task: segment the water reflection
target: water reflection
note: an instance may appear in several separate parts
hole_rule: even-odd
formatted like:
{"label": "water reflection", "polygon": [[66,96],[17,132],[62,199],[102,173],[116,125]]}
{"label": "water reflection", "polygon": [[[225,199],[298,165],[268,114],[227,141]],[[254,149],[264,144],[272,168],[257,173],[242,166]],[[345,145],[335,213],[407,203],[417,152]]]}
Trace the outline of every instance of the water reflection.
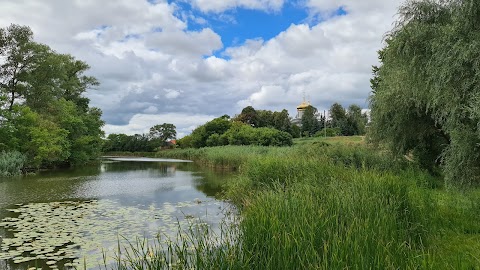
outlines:
{"label": "water reflection", "polygon": [[[8,240],[18,238],[18,233],[24,231],[19,235],[25,239],[37,227],[45,227],[44,223],[52,221],[56,224],[60,224],[59,231],[70,228],[69,237],[75,234],[76,238],[64,239],[54,236],[65,245],[81,244],[88,254],[98,253],[101,248],[112,248],[112,234],[120,233],[132,236],[147,235],[151,236],[158,230],[172,229],[172,225],[165,221],[185,221],[185,216],[205,219],[207,223],[214,225],[221,221],[224,204],[214,199],[221,191],[221,186],[231,175],[225,172],[218,172],[203,169],[190,162],[173,162],[164,160],[112,158],[103,160],[97,165],[71,169],[42,172],[36,175],[16,178],[0,179],[0,220],[7,217],[16,218],[23,213],[23,217],[18,220],[13,219],[9,225],[0,226],[0,236],[7,240],[0,240],[1,248],[8,247],[8,252],[15,252],[18,247],[10,247],[7,242],[21,240]],[[17,258],[17,264],[12,260],[0,260],[0,267],[3,263],[11,269],[23,269],[26,265]],[[100,238],[89,237],[84,233],[93,231],[111,231]],[[88,208],[75,206],[79,203],[87,203]],[[70,227],[72,216],[78,222]],[[22,247],[29,242],[13,243]],[[95,209],[82,212],[76,209]],[[9,232],[4,229],[9,226],[13,231]],[[43,235],[46,239],[54,237],[49,235]],[[50,219],[48,213],[55,213]],[[31,225],[30,221],[34,222],[39,226]],[[93,242],[100,241],[100,247]],[[60,211],[63,206],[67,212]],[[51,252],[60,252],[58,248]],[[116,227],[107,228],[109,224]],[[6,210],[14,208],[14,212]],[[35,241],[34,237],[27,241]],[[89,216],[86,222],[84,216]],[[97,245],[93,250],[91,245]]]}

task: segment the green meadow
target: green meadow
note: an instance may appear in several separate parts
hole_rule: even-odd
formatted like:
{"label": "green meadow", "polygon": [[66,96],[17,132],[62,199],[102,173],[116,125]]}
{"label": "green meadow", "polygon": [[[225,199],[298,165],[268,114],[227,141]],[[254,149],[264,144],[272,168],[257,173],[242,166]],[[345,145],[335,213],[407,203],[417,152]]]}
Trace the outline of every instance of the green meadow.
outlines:
{"label": "green meadow", "polygon": [[131,245],[137,254],[118,260],[118,269],[153,269],[173,268],[178,269],[480,269],[480,193],[478,189],[463,190],[451,190],[444,187],[442,176],[433,176],[419,168],[413,160],[398,159],[365,143],[363,137],[339,137],[333,138],[297,139],[293,147],[229,146],[195,149],[183,149],[159,152],[158,157],[190,159],[208,166],[238,171],[236,176],[224,184],[224,198],[231,201],[238,207],[240,214],[237,222],[224,224],[220,233],[213,233],[195,226],[167,245],[157,246],[154,252],[142,244]]}

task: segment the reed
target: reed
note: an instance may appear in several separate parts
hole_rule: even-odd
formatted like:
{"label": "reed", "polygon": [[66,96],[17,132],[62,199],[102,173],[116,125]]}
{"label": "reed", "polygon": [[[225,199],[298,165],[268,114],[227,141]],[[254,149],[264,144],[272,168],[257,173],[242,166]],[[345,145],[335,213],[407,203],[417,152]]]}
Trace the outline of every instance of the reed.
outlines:
{"label": "reed", "polygon": [[[196,149],[184,149],[157,153],[162,157],[189,159],[212,166],[235,168],[239,170],[237,176],[226,184],[226,198],[232,200],[241,211],[239,226],[226,227],[220,234],[229,240],[221,243],[207,230],[190,230],[167,246],[156,246],[153,252],[143,246],[132,247],[140,252],[122,262],[120,269],[476,269],[480,268],[480,194],[479,190],[461,191],[446,190],[441,184],[441,178],[433,176],[422,170],[414,163],[403,159],[396,159],[387,153],[370,148],[366,145],[331,145],[318,140],[290,147],[230,146]],[[148,260],[162,263],[153,265],[147,263]],[[153,254],[154,258],[149,258],[144,254]]]}
{"label": "reed", "polygon": [[6,152],[2,151],[1,153],[0,151],[0,176],[12,176],[19,175],[23,172],[21,171],[25,164],[26,160],[26,156],[16,151]]}

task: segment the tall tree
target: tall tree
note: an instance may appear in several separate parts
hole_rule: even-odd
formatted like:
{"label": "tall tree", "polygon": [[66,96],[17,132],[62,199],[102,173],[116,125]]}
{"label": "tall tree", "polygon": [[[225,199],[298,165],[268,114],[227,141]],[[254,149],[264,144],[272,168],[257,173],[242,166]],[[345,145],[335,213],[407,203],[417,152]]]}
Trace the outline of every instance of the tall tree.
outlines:
{"label": "tall tree", "polygon": [[242,122],[249,125],[253,127],[257,127],[259,126],[258,115],[256,110],[251,106],[246,106],[248,107],[243,108],[241,112],[236,118],[235,120],[238,121]]}
{"label": "tall tree", "polygon": [[305,110],[302,116],[301,121],[302,126],[301,127],[301,133],[307,136],[312,136],[316,133],[321,129],[320,124],[318,120],[318,112],[316,108],[312,106],[308,106]]}
{"label": "tall tree", "polygon": [[278,130],[286,132],[292,134],[292,125],[290,119],[289,114],[287,110],[284,109],[280,112],[274,112],[272,116],[273,120],[273,127]]}
{"label": "tall tree", "polygon": [[150,128],[149,134],[150,138],[159,140],[162,144],[165,144],[167,140],[176,138],[176,126],[172,124],[168,123],[164,123],[160,125],[156,125]]}
{"label": "tall tree", "polygon": [[25,91],[25,86],[24,81],[28,73],[33,69],[35,55],[34,51],[33,34],[29,27],[16,25],[11,25],[5,29],[0,29],[0,55],[4,60],[0,67],[0,90],[2,94],[8,101],[8,110],[12,111],[15,100],[23,95]]}
{"label": "tall tree", "polygon": [[82,95],[90,87],[98,84],[95,78],[83,75],[88,68],[87,64],[68,55],[59,54],[52,50],[46,45],[33,42],[33,32],[26,26],[11,25],[7,28],[0,29],[0,123],[0,135],[0,146],[6,150],[16,150],[26,153],[32,166],[49,166],[64,163],[83,163],[98,156],[100,151],[103,121],[101,119],[101,111],[97,108],[89,108],[89,100]]}
{"label": "tall tree", "polygon": [[273,127],[274,125],[274,112],[273,112],[269,110],[257,110],[256,113],[257,111],[258,122],[257,120],[258,126],[256,127]]}
{"label": "tall tree", "polygon": [[443,170],[448,183],[467,185],[480,183],[480,90],[480,26],[477,21],[480,16],[480,2],[476,0],[417,1],[408,1],[400,10],[400,16],[395,28],[387,35],[386,46],[379,53],[381,67],[374,67],[374,77],[371,81],[373,89],[371,100],[371,137],[376,141],[389,146],[397,154],[413,153],[414,157],[424,166],[432,170],[439,164]]}
{"label": "tall tree", "polygon": [[348,134],[343,134],[346,135],[364,135],[365,133],[365,127],[367,123],[368,119],[366,114],[362,112],[361,108],[357,105],[353,104],[348,107],[347,112],[347,114],[346,112],[347,118]]}

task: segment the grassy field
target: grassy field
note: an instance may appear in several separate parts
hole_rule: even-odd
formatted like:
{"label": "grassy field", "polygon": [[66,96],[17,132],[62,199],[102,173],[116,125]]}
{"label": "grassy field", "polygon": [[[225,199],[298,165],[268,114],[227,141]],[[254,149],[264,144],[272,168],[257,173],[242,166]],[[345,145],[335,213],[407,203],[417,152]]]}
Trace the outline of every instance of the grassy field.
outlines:
{"label": "grassy field", "polygon": [[365,136],[337,136],[335,137],[314,137],[298,138],[294,139],[294,145],[298,145],[315,143],[324,142],[331,144],[351,145],[364,144],[365,144]]}
{"label": "grassy field", "polygon": [[[208,232],[193,231],[179,241],[171,242],[169,247],[156,252],[149,260],[143,251],[145,260],[126,260],[120,267],[133,267],[132,263],[139,265],[136,269],[146,268],[153,269],[170,268],[169,263],[180,269],[420,269],[480,269],[480,194],[479,190],[459,191],[443,189],[442,178],[432,176],[418,168],[415,163],[401,159],[395,159],[384,152],[369,148],[361,137],[337,137],[329,138],[298,139],[294,146],[282,148],[246,146],[231,146],[158,152],[159,157],[191,159],[207,165],[236,169],[239,173],[236,178],[225,184],[225,198],[233,201],[242,210],[239,225],[224,228],[220,237],[222,241],[210,241]],[[153,260],[159,263],[149,268],[145,266]]]}

